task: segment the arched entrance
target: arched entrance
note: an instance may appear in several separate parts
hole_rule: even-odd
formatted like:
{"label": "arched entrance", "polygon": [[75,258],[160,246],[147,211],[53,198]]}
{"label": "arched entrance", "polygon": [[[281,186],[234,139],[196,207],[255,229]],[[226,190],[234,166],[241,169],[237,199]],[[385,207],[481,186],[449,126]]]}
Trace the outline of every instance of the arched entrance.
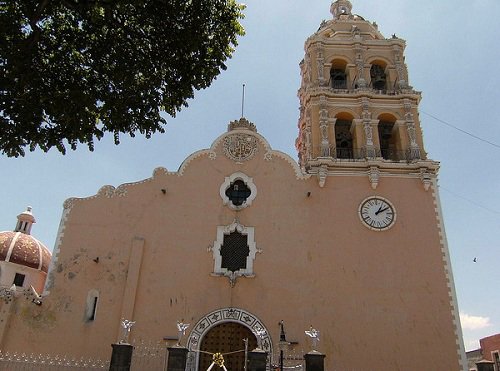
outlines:
{"label": "arched entrance", "polygon": [[[257,344],[254,333],[261,333],[262,340],[261,345],[262,349],[268,353],[272,360],[273,345],[269,331],[261,320],[255,315],[243,309],[231,307],[216,310],[207,314],[198,321],[193,327],[187,339],[187,347],[190,351],[188,355],[188,359],[186,371],[205,371],[212,361],[206,365],[206,361],[201,361],[202,357],[205,359],[202,352],[202,346],[216,348],[208,343],[217,344],[217,350],[204,350],[213,353],[217,352],[226,353],[223,347],[227,346],[226,342],[231,341],[230,349],[232,345],[237,350],[245,349],[241,339],[249,338],[249,350],[253,350]],[[229,371],[242,370],[242,368],[229,368],[226,364],[226,367]],[[220,371],[216,365],[211,371]],[[224,356],[224,360],[229,360],[229,356]],[[219,325],[225,325],[225,327],[219,327]]]}
{"label": "arched entrance", "polygon": [[[247,326],[234,322],[225,322],[211,328],[203,338],[200,347],[200,354],[198,370],[201,371],[207,370],[212,362],[212,353],[223,353],[225,364],[227,370],[236,371],[244,371],[244,367],[245,353],[244,354],[245,344],[243,339],[248,339],[248,349],[253,351],[257,346],[257,340],[255,336]],[[214,365],[213,371],[218,371],[219,367]]]}

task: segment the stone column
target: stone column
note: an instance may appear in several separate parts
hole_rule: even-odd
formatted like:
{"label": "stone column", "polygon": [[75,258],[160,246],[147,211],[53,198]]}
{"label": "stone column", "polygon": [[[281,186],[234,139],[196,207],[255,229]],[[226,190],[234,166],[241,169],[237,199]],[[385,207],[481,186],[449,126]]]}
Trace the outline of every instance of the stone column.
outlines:
{"label": "stone column", "polygon": [[321,143],[321,157],[330,157],[330,148],[328,134],[328,110],[325,108],[321,108],[320,111],[320,120],[319,125],[320,123]]}
{"label": "stone column", "polygon": [[304,356],[304,357],[306,365],[305,371],[324,371],[325,367],[324,366],[324,359],[327,356],[316,351],[312,351],[308,353]]}
{"label": "stone column", "polygon": [[109,371],[129,371],[131,366],[133,347],[132,345],[124,343],[116,343],[112,345],[112,354]]}
{"label": "stone column", "polygon": [[188,350],[187,348],[177,347],[169,347],[168,352],[167,371],[185,371],[186,367],[187,360]]}
{"label": "stone column", "polygon": [[405,99],[404,104],[405,112],[406,110],[405,116],[407,132],[410,144],[409,147],[409,159],[413,160],[414,159],[421,159],[421,153],[420,148],[417,142],[417,138],[414,117],[412,111],[412,105],[409,99]]}
{"label": "stone column", "polygon": [[322,49],[318,49],[317,64],[318,80],[319,86],[323,86],[325,85],[324,66],[324,61]]}

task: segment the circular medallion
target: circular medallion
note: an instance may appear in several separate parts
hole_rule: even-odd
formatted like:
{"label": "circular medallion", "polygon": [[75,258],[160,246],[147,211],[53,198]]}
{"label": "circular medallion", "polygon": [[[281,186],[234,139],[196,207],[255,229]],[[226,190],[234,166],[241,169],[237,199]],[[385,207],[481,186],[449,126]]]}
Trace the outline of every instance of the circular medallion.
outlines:
{"label": "circular medallion", "polygon": [[234,161],[239,162],[245,161],[250,159],[254,156],[257,151],[257,138],[251,135],[243,134],[232,134],[224,138],[223,145],[224,154],[229,158]]}
{"label": "circular medallion", "polygon": [[396,211],[392,203],[387,199],[377,196],[371,196],[362,201],[359,207],[358,212],[360,218],[364,225],[370,229],[377,231],[387,230],[393,226],[396,220]]}

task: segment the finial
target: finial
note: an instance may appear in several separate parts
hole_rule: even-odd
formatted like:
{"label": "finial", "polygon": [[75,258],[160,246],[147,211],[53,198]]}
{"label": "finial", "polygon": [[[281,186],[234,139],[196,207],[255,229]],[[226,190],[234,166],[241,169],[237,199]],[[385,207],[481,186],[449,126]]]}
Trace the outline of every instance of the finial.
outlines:
{"label": "finial", "polygon": [[330,10],[335,20],[336,19],[340,19],[341,16],[346,16],[351,15],[352,7],[352,3],[348,0],[337,0],[331,4],[331,6]]}
{"label": "finial", "polygon": [[228,131],[230,131],[240,129],[245,129],[250,130],[254,132],[257,132],[256,126],[245,118],[243,117],[238,120],[230,122],[228,126]]}

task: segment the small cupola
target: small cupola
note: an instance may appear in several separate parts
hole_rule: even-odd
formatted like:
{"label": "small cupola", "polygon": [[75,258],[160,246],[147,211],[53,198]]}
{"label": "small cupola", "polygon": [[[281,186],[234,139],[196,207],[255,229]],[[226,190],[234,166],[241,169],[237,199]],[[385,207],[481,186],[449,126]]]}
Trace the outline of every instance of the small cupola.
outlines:
{"label": "small cupola", "polygon": [[348,0],[338,0],[334,2],[333,2],[330,9],[334,19],[339,19],[343,16],[348,16],[352,15],[351,10],[352,12],[352,5],[350,1]]}
{"label": "small cupola", "polygon": [[32,213],[32,207],[28,206],[26,211],[25,211],[17,216],[18,221],[15,230],[15,232],[20,232],[25,234],[30,235],[32,226],[36,221]]}

